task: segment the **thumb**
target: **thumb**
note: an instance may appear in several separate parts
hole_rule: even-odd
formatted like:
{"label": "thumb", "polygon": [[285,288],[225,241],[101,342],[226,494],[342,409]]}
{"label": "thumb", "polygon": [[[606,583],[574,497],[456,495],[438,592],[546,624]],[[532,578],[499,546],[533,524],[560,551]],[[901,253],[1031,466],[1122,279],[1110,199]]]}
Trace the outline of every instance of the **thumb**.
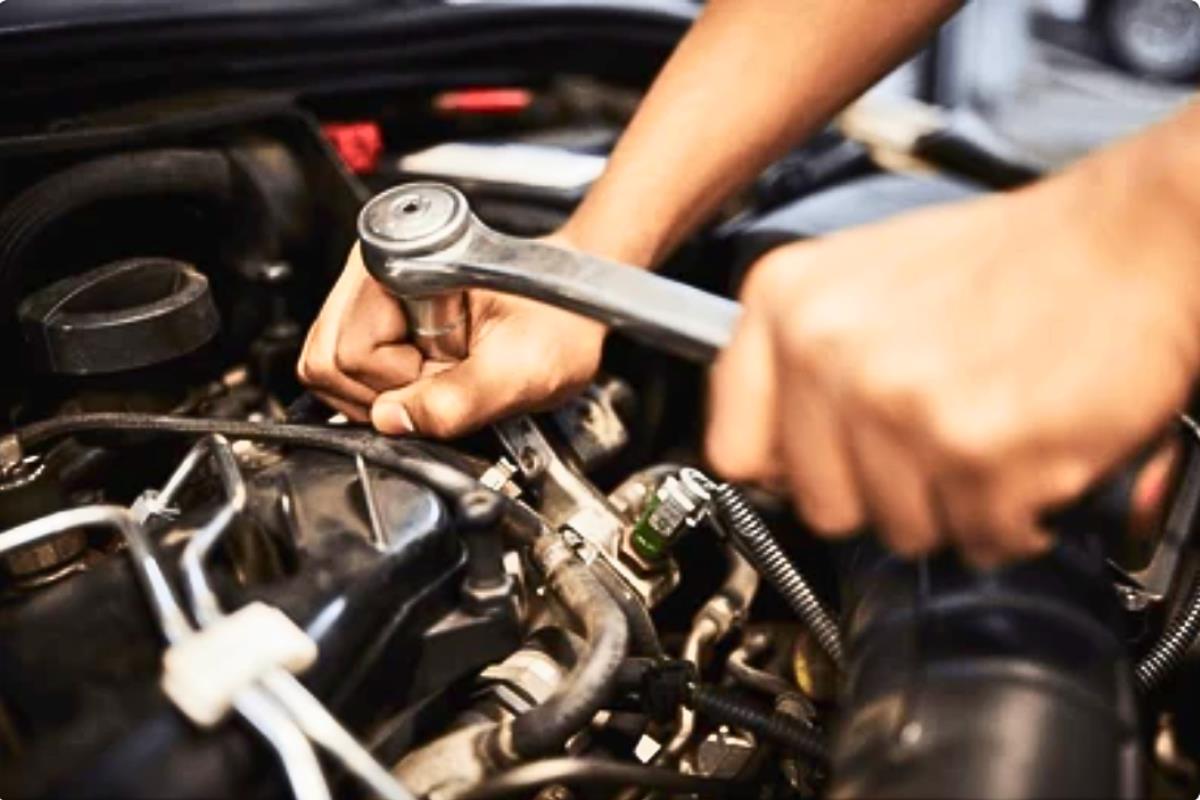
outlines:
{"label": "thumb", "polygon": [[490,359],[473,356],[463,361],[447,366],[442,363],[440,371],[427,373],[409,385],[381,393],[374,401],[371,411],[371,422],[380,432],[394,435],[417,434],[438,438],[450,438],[467,433],[504,415],[517,399],[510,376],[492,366]]}

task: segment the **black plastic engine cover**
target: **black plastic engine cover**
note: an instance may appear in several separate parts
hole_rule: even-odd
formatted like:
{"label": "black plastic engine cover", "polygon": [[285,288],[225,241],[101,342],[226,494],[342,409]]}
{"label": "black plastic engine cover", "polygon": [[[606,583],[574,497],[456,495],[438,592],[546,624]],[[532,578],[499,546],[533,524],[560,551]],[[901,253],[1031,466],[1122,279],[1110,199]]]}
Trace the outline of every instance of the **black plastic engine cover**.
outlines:
{"label": "black plastic engine cover", "polygon": [[[353,462],[343,457],[300,450],[249,478],[250,503],[213,572],[227,610],[259,598],[281,608],[319,644],[319,661],[302,679],[346,725],[364,738],[389,725],[411,705],[515,648],[516,639],[511,619],[467,619],[458,606],[463,553],[445,505],[430,491],[396,475],[370,469],[382,529],[374,533]],[[11,599],[0,612],[0,699],[15,740],[0,767],[0,795],[96,797],[272,797],[286,793],[274,755],[235,717],[207,732],[199,731],[172,707],[157,685],[163,644],[124,553],[117,553],[85,573],[25,598]],[[454,643],[461,657],[449,661],[429,633],[448,618],[456,620]],[[159,534],[160,556],[172,577],[183,543]],[[199,486],[209,499],[181,521],[180,529],[207,517],[216,493]],[[462,647],[464,629],[474,637],[469,648]]]}

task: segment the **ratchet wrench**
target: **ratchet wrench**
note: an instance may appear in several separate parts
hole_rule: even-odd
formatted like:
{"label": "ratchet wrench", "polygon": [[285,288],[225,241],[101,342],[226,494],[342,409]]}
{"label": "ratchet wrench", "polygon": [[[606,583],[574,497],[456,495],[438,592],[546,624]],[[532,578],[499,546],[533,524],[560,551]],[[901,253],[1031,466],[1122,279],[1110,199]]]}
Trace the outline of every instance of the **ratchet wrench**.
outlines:
{"label": "ratchet wrench", "polygon": [[667,352],[705,364],[730,342],[741,308],[738,303],[639,269],[538,241],[509,236],[489,228],[472,213],[464,195],[449,185],[428,182],[403,185],[387,190],[369,201],[359,216],[358,229],[364,260],[371,275],[400,300],[406,311],[414,344],[430,359],[460,359],[468,353],[470,319],[465,289],[485,288],[542,301],[593,318]]}
{"label": "ratchet wrench", "polygon": [[[457,189],[441,183],[424,182],[397,186],[374,197],[363,209],[357,222],[364,260],[371,275],[400,300],[407,313],[412,341],[428,358],[461,360],[468,352],[470,326],[466,289],[478,287],[531,298],[590,317],[642,340],[655,348],[702,363],[709,363],[730,341],[742,309],[738,303],[639,269],[538,241],[509,236],[491,229],[473,215],[465,198]],[[1120,529],[1129,514],[1131,480],[1143,464],[1133,462],[1101,481],[1072,507],[1051,516],[1054,528]]]}

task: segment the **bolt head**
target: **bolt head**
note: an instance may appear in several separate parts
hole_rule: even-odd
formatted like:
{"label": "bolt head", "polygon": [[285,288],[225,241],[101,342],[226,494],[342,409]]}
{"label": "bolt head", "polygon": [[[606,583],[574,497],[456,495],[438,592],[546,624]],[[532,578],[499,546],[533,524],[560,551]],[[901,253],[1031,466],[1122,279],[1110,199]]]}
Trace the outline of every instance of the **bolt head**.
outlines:
{"label": "bolt head", "polygon": [[470,213],[466,199],[457,189],[441,183],[411,183],[386,190],[369,201],[361,211],[358,223],[359,235],[368,263],[376,259],[418,257],[446,248],[458,241],[467,230]]}

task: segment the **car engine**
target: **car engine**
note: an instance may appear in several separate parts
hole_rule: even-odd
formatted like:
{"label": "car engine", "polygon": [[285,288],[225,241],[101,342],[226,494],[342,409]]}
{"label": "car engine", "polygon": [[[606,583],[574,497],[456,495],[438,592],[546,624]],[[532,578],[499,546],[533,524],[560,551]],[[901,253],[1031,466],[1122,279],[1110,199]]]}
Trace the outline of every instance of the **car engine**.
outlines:
{"label": "car engine", "polygon": [[[1200,628],[1200,592],[1191,540],[1200,494],[1194,425],[1186,419],[1122,481],[1057,519],[1061,544],[1046,558],[986,575],[970,571],[950,552],[915,564],[890,555],[869,536],[829,543],[809,535],[780,496],[726,484],[703,469],[703,370],[618,335],[609,343],[602,378],[558,409],[512,418],[452,443],[388,437],[344,421],[299,387],[293,373],[303,337],[353,242],[357,211],[373,193],[413,177],[456,182],[491,226],[521,236],[543,235],[564,219],[611,143],[615,125],[579,128],[580,107],[628,108],[619,96],[587,84],[547,91],[560,116],[517,131],[474,116],[403,131],[267,98],[119,122],[0,143],[0,343],[8,370],[0,394],[9,429],[0,439],[0,787],[3,797],[285,797],[486,798],[1123,796],[1195,794],[1200,747],[1195,640]],[[753,256],[783,239],[818,235],[907,208],[1004,186],[949,169],[921,177],[886,170],[863,144],[832,131],[780,163],[665,268],[669,277],[729,296]],[[441,112],[472,99],[439,94]]]}

